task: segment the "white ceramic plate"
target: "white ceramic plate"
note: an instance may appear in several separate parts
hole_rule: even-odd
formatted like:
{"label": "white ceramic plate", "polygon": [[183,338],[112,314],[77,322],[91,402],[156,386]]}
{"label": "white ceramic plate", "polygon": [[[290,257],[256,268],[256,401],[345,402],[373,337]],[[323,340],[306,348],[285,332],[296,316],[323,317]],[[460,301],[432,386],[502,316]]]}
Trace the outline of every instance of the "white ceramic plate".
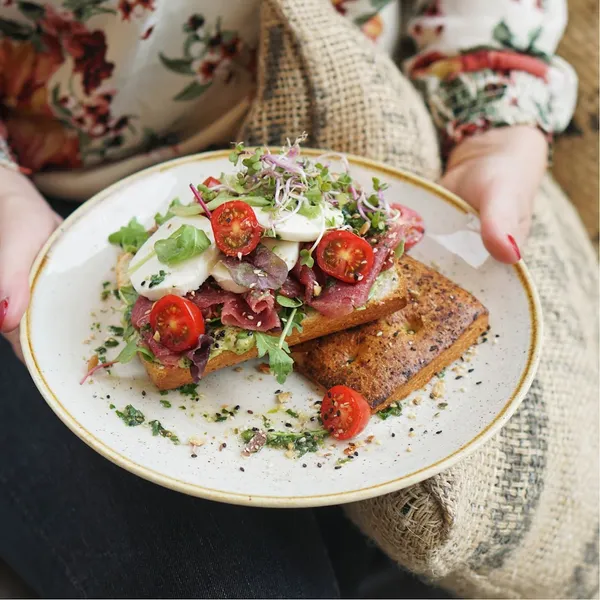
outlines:
{"label": "white ceramic plate", "polygon": [[[284,386],[257,370],[256,361],[209,375],[198,387],[203,397],[197,402],[174,391],[162,397],[145,378],[143,368],[137,361],[96,376],[82,387],[79,383],[93,349],[106,339],[108,324],[119,325],[119,314],[99,299],[103,281],[113,281],[117,250],[107,242],[107,237],[134,216],[146,224],[176,196],[188,198],[188,184],[232,169],[226,150],[175,160],[138,173],[106,189],[76,211],[49,240],[34,266],[31,281],[32,301],[22,326],[22,343],[28,367],[45,400],[69,428],[95,450],[121,467],[156,483],[192,495],[230,503],[278,507],[303,507],[351,502],[387,493],[428,478],[466,456],[501,428],[515,410],[532,382],[540,348],[541,314],[535,290],[524,264],[506,267],[490,259],[477,270],[428,236],[414,249],[413,256],[432,265],[478,297],[489,308],[491,327],[487,343],[479,345],[474,356],[461,366],[462,379],[450,368],[446,374],[444,399],[430,400],[428,389],[415,395],[423,400],[417,405],[406,399],[403,414],[384,421],[374,416],[360,440],[373,436],[372,442],[358,449],[359,456],[337,468],[345,444],[326,444],[324,451],[293,460],[279,450],[267,448],[247,459],[241,456],[242,443],[232,430],[262,425],[259,415],[277,406],[275,392],[280,388],[293,393],[288,407],[299,413],[317,414],[313,404],[322,394],[298,373],[291,376]],[[385,166],[359,157],[350,157],[353,175],[366,185],[374,175],[390,184],[389,196],[421,212],[430,233],[443,234],[463,229],[472,216],[469,207],[437,186]],[[114,412],[130,404],[144,413],[146,424],[128,428]],[[157,419],[183,441],[180,445],[153,435],[147,421]],[[241,406],[236,418],[223,422],[208,422],[203,414],[214,415],[224,405]],[[284,421],[297,422],[284,413],[271,414],[275,428],[285,428]],[[192,458],[189,438],[206,441]],[[88,340],[92,323],[98,323],[93,340]],[[169,400],[171,408],[164,407],[159,401]]]}

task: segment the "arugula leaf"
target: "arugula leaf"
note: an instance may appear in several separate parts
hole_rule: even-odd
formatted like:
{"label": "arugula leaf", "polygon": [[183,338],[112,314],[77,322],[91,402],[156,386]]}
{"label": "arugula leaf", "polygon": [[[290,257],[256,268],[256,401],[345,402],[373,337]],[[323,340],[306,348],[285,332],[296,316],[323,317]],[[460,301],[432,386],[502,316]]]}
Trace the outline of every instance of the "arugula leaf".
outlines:
{"label": "arugula leaf", "polygon": [[308,249],[304,249],[300,251],[300,264],[308,267],[311,268],[314,266],[314,259],[312,255]]}
{"label": "arugula leaf", "polygon": [[284,338],[291,334],[296,328],[300,333],[303,331],[302,322],[306,316],[304,312],[291,307],[289,308],[285,308],[279,312],[280,319],[285,323],[285,329],[284,327],[285,334]]}
{"label": "arugula leaf", "polygon": [[136,302],[139,296],[133,287],[129,285],[119,288],[119,295],[121,299],[126,305],[131,306]]}
{"label": "arugula leaf", "polygon": [[151,362],[155,359],[154,354],[147,348],[142,346],[138,346],[138,336],[133,336],[114,361],[124,364],[130,362],[138,352],[147,360]]}
{"label": "arugula leaf", "polygon": [[401,241],[395,249],[394,252],[396,258],[401,258],[404,253],[405,244],[405,240],[403,238]]}
{"label": "arugula leaf", "polygon": [[176,216],[182,217],[186,217],[195,216],[202,214],[204,210],[200,204],[195,202],[185,205],[180,204],[171,208],[170,212]]}
{"label": "arugula leaf", "polygon": [[259,357],[263,357],[268,353],[271,372],[276,376],[278,383],[283,384],[288,376],[293,370],[293,360],[289,354],[290,351],[287,342],[283,341],[278,338],[259,332],[255,332],[254,336],[255,338]]}
{"label": "arugula leaf", "polygon": [[175,198],[170,204],[166,213],[162,216],[160,213],[156,213],[154,218],[156,225],[160,226],[170,219],[175,215],[172,209],[177,206],[181,206],[181,202],[180,202],[179,198]]}
{"label": "arugula leaf", "polygon": [[136,253],[149,237],[149,235],[145,228],[134,217],[130,221],[127,226],[119,228],[120,230],[111,234],[108,239],[110,243],[120,245],[126,253],[127,252]]}
{"label": "arugula leaf", "polygon": [[211,244],[211,243],[205,232],[193,226],[185,224],[181,226],[179,229],[166,239],[157,241],[154,247],[156,255],[161,262],[168,265],[174,265],[196,256],[204,252]]}
{"label": "arugula leaf", "polygon": [[296,308],[302,306],[303,302],[301,300],[289,298],[281,295],[277,295],[276,299],[278,304],[284,307],[291,308]]}

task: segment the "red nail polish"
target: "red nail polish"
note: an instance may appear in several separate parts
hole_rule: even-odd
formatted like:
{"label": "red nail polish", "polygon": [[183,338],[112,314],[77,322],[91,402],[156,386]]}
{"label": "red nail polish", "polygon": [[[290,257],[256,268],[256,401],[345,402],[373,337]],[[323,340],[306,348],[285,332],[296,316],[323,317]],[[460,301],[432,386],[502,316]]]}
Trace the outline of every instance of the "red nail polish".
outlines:
{"label": "red nail polish", "polygon": [[9,303],[8,298],[4,298],[4,299],[0,301],[0,329],[1,331],[2,327],[8,308]]}
{"label": "red nail polish", "polygon": [[507,235],[508,239],[514,250],[517,256],[518,260],[521,260],[521,254],[518,246],[513,236],[511,235]]}

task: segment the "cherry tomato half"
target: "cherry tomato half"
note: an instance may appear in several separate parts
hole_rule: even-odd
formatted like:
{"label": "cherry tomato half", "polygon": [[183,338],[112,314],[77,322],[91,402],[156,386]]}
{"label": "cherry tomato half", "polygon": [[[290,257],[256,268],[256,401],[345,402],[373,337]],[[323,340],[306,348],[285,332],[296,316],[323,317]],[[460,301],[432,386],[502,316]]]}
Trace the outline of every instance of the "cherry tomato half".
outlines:
{"label": "cherry tomato half", "polygon": [[173,295],[167,295],[155,303],[150,314],[150,325],[159,336],[159,342],[167,348],[175,352],[182,352],[191,348],[197,344],[199,336],[205,332],[205,326],[203,317],[199,307],[187,299]]}
{"label": "cherry tomato half", "polygon": [[424,222],[421,216],[414,210],[403,205],[395,203],[391,205],[395,209],[400,211],[401,215],[397,223],[402,226],[402,230],[405,242],[404,249],[408,250],[418,243],[422,238],[425,231]]}
{"label": "cherry tomato half", "polygon": [[350,283],[356,283],[362,280],[371,270],[374,259],[373,249],[366,240],[349,231],[341,230],[335,230],[325,234],[318,246],[316,251],[317,263],[324,272],[342,281]]}
{"label": "cherry tomato half", "polygon": [[224,203],[212,212],[211,222],[216,244],[223,253],[230,256],[246,255],[252,252],[258,244],[261,236],[261,229],[258,223],[253,209],[243,201],[236,200]]}
{"label": "cherry tomato half", "polygon": [[218,179],[214,178],[212,176],[207,178],[203,181],[203,185],[209,188],[214,187],[218,185],[221,185],[221,183]]}
{"label": "cherry tomato half", "polygon": [[333,437],[342,440],[353,438],[364,430],[370,418],[371,410],[369,405],[362,395],[347,386],[339,385],[331,388],[324,397],[321,406],[321,418],[325,427]]}

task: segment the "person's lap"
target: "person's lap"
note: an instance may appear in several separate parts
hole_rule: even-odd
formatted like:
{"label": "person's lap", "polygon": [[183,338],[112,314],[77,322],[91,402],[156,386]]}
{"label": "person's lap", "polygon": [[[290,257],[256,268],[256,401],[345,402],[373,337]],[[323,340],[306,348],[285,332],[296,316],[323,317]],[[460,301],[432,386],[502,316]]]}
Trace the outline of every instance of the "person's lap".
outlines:
{"label": "person's lap", "polygon": [[8,345],[3,343],[0,351],[2,358],[0,417],[3,433],[0,437],[0,528],[0,554],[42,597],[335,597],[339,592],[313,511],[280,511],[230,506],[201,500],[176,493],[133,476],[100,457],[66,429],[46,405],[22,367],[8,356]]}
{"label": "person's lap", "polygon": [[[399,592],[408,597],[447,597],[400,571],[344,518],[339,508],[292,511],[239,507],[209,502],[173,492],[133,476],[93,452],[60,422],[38,393],[24,366],[15,358],[8,344],[0,338],[0,489],[0,554],[41,597],[337,597],[340,589],[345,597],[397,597]],[[55,201],[54,206],[64,217],[76,206]]]}

